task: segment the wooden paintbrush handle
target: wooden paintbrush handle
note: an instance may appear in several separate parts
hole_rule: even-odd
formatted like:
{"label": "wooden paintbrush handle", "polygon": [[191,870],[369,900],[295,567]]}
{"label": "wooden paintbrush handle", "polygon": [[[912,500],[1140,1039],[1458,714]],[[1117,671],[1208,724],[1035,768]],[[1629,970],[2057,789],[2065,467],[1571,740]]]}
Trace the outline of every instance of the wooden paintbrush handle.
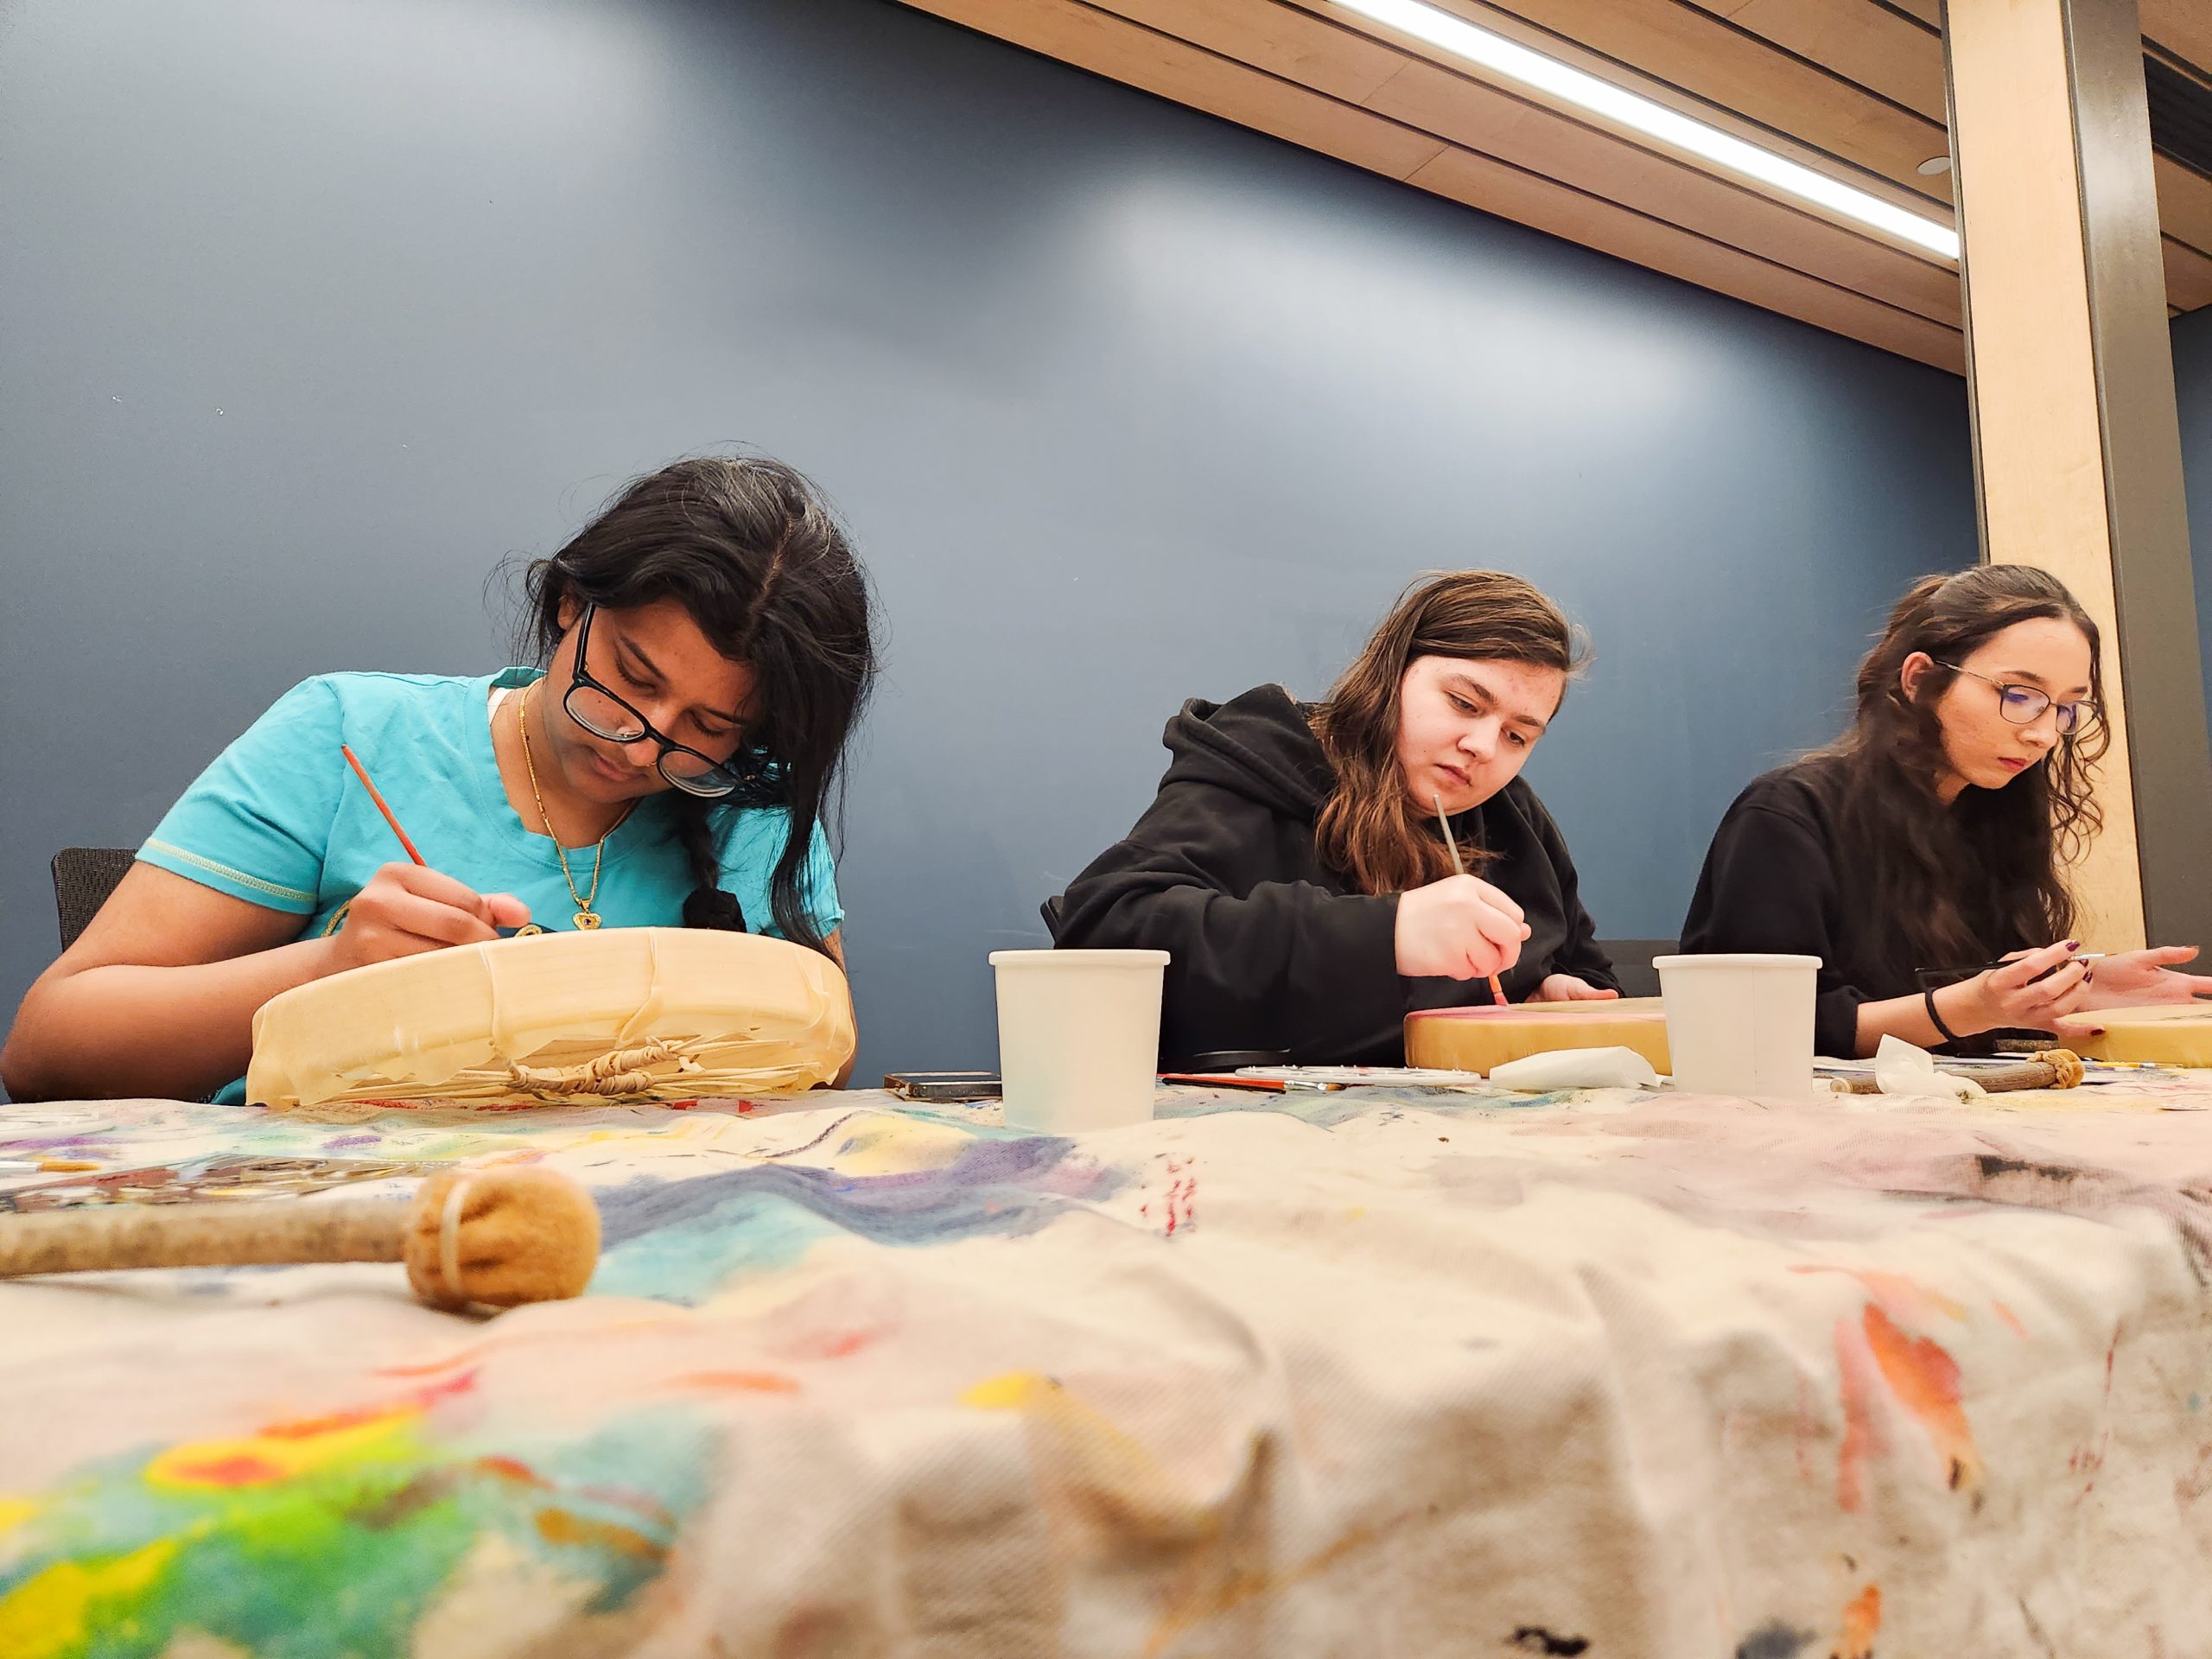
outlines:
{"label": "wooden paintbrush handle", "polygon": [[[2066,1049],[2042,1050],[2011,1066],[1981,1067],[1947,1074],[1969,1077],[1986,1093],[2032,1090],[2071,1089],[2082,1084],[2085,1073],[2079,1057]],[[1869,1095],[1880,1093],[1878,1084],[1872,1077],[1850,1079],[1844,1092]],[[1936,1070],[1945,1070],[1939,1060]]]}
{"label": "wooden paintbrush handle", "polygon": [[362,1199],[304,1204],[289,1199],[156,1205],[124,1204],[0,1217],[0,1278],[42,1274],[128,1268],[289,1263],[401,1261],[411,1211],[407,1201]]}

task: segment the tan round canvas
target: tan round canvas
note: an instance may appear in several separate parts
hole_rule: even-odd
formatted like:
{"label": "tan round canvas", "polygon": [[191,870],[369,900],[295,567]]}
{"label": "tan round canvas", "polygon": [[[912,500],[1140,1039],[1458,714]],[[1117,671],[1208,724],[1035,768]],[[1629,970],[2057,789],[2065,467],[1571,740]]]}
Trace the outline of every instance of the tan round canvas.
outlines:
{"label": "tan round canvas", "polygon": [[2063,1018],[2058,1023],[2060,1039],[2084,1058],[2116,1062],[2147,1062],[2190,1067],[2212,1066],[2212,1004],[2191,1003],[2101,1009]]}
{"label": "tan round canvas", "polygon": [[849,989],[838,966],[820,953],[779,939],[708,929],[628,928],[506,939],[381,963],[299,986],[274,998],[256,1014],[247,1099],[282,1109],[329,1102],[448,1096],[489,1103],[664,1099],[807,1089],[833,1079],[857,1046]]}
{"label": "tan round canvas", "polygon": [[1623,1046],[1636,1051],[1663,1075],[1670,1070],[1662,998],[1540,1003],[1418,1011],[1408,1016],[1404,1026],[1407,1060],[1410,1065],[1488,1073],[1496,1065],[1537,1054],[1575,1048]]}

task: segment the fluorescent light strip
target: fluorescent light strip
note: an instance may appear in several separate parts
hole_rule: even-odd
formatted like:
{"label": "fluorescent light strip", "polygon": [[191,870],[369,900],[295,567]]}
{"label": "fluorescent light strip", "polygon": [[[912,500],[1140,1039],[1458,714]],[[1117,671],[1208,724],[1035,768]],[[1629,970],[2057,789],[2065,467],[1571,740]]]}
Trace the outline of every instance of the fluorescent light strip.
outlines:
{"label": "fluorescent light strip", "polygon": [[1337,0],[1337,3],[1522,84],[1718,165],[1956,261],[1961,243],[1956,231],[1535,51],[1418,0]]}

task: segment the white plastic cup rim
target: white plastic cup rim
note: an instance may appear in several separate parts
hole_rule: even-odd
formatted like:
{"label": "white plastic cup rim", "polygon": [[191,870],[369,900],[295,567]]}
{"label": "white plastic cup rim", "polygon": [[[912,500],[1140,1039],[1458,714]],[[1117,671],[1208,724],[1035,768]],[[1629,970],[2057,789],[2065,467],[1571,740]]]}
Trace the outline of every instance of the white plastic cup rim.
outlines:
{"label": "white plastic cup rim", "polygon": [[1133,969],[1163,968],[1172,960],[1168,951],[1141,949],[1063,950],[1042,949],[999,950],[989,953],[988,961],[992,967],[1078,969]]}
{"label": "white plastic cup rim", "polygon": [[1739,953],[1731,954],[1668,955],[1653,957],[1651,965],[1656,970],[1767,969],[1818,969],[1824,960],[1817,956],[1776,953]]}

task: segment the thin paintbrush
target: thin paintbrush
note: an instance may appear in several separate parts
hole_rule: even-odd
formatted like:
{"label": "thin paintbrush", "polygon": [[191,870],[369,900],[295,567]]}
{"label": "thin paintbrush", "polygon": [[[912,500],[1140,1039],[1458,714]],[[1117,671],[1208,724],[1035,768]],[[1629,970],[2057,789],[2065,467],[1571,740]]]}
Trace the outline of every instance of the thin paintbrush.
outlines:
{"label": "thin paintbrush", "polygon": [[[341,753],[413,864],[427,869],[427,862],[397,820],[394,813],[349,746],[341,744]],[[494,931],[502,938],[541,933],[545,930],[532,924],[527,924],[521,927],[497,927]]]}
{"label": "thin paintbrush", "polygon": [[[1466,873],[1448,817],[1442,805],[1440,793],[1433,793],[1432,798],[1455,874],[1463,875]],[[1487,979],[1495,1003],[1503,1005],[1505,1001],[1498,976],[1491,973]]]}
{"label": "thin paintbrush", "polygon": [[427,868],[426,862],[411,840],[349,746],[341,745],[341,753],[363,785],[372,803],[383,817],[412,862],[418,867]]}

